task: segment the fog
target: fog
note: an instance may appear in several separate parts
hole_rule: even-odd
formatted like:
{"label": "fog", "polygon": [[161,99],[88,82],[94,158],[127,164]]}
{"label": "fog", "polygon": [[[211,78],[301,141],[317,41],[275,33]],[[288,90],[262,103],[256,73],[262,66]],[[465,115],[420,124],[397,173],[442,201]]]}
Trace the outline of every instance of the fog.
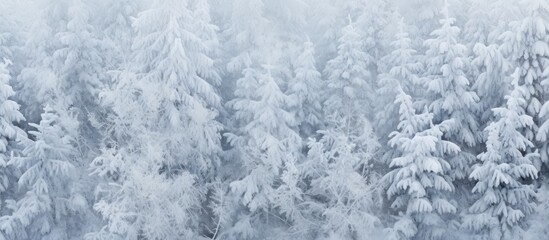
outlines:
{"label": "fog", "polygon": [[0,240],[75,240],[150,240],[213,239],[226,240],[285,239],[308,240],[466,240],[528,240],[549,239],[549,2],[543,0],[106,0],[3,0],[0,4]]}

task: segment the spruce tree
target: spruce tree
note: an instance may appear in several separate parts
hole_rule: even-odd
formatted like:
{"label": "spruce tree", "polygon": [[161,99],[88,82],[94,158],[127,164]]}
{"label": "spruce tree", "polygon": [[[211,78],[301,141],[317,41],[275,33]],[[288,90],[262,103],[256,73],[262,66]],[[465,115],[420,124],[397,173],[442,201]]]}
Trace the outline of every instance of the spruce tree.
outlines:
{"label": "spruce tree", "polygon": [[[251,67],[244,70],[244,77],[238,80],[237,85],[236,98],[228,103],[235,111],[236,118],[239,122],[240,127],[233,133],[227,134],[229,141],[238,151],[240,160],[244,170],[243,174],[230,184],[231,191],[239,198],[239,202],[245,207],[243,214],[255,224],[265,223],[271,216],[273,207],[277,207],[287,217],[291,217],[285,209],[293,206],[278,206],[274,201],[275,196],[280,197],[282,189],[278,189],[282,171],[292,171],[292,165],[297,159],[301,143],[301,138],[295,130],[296,122],[294,115],[290,113],[288,109],[289,97],[282,92],[270,70],[270,66],[263,66],[267,69],[260,73]],[[244,231],[238,231],[232,234],[237,238],[250,238]],[[291,184],[290,179],[282,179],[283,185]],[[237,228],[241,221],[234,223],[233,230]],[[251,235],[255,238],[264,235]]]}
{"label": "spruce tree", "polygon": [[168,152],[161,165],[168,175],[184,168],[195,174],[201,174],[208,175],[218,165],[217,154],[220,150],[219,133],[221,126],[215,119],[217,115],[216,108],[220,106],[220,98],[217,93],[215,87],[219,77],[214,66],[210,55],[213,50],[206,43],[215,39],[201,38],[200,33],[196,31],[194,24],[195,14],[190,11],[188,1],[182,2],[164,2],[140,13],[134,24],[137,34],[133,45],[135,51],[134,64],[144,109],[148,114],[144,116],[146,127],[145,131],[158,135],[166,141],[164,151]]}
{"label": "spruce tree", "polygon": [[[343,121],[332,123],[329,129],[319,131],[322,137],[318,140],[310,138],[308,155],[304,163],[300,165],[303,180],[308,186],[304,193],[303,204],[299,217],[304,218],[295,226],[297,231],[308,239],[312,236],[316,236],[321,239],[348,239],[352,238],[367,239],[375,232],[380,221],[376,214],[376,207],[380,202],[380,198],[376,195],[379,184],[377,175],[371,168],[375,153],[379,147],[376,137],[368,121],[365,120],[359,124],[351,125],[347,122]],[[363,134],[359,137],[348,135],[356,127],[360,127]]]}
{"label": "spruce tree", "polygon": [[533,118],[534,124],[526,129],[526,137],[536,145],[529,151],[535,151],[536,147],[540,150],[541,158],[541,162],[535,162],[539,169],[542,163],[548,164],[549,160],[549,150],[547,142],[547,134],[549,131],[548,114],[547,114],[549,95],[546,86],[549,68],[549,5],[546,1],[530,0],[520,2],[526,11],[526,15],[523,19],[510,23],[511,30],[503,34],[504,43],[501,50],[510,55],[515,70],[514,77],[518,78],[518,84],[527,88],[528,93],[524,95],[527,105],[525,106],[526,114]]}
{"label": "spruce tree", "polygon": [[135,33],[132,27],[132,21],[136,16],[142,5],[142,1],[130,0],[110,1],[106,0],[104,4],[106,8],[104,12],[99,14],[100,18],[99,29],[102,33],[94,33],[101,36],[104,44],[102,51],[102,55],[106,56],[105,59],[107,70],[113,70],[130,61],[131,57],[131,46]]}
{"label": "spruce tree", "polygon": [[[95,159],[93,167],[95,173],[102,177],[107,184],[102,184],[98,189],[102,194],[95,206],[107,221],[105,228],[87,236],[108,239],[114,236],[125,238],[169,239],[194,238],[204,235],[204,219],[198,206],[204,202],[208,184],[213,181],[220,165],[219,154],[221,150],[220,138],[221,125],[216,119],[220,102],[216,88],[219,78],[211,56],[215,51],[211,43],[217,41],[216,35],[204,30],[216,28],[208,23],[207,6],[201,6],[201,11],[195,11],[194,1],[157,1],[153,5],[139,13],[133,24],[136,35],[132,47],[133,55],[130,64],[116,73],[116,84],[104,94],[105,102],[113,109],[112,123],[123,129],[113,129],[113,143],[105,146],[102,155]],[[121,217],[135,212],[147,212],[130,219]]]}
{"label": "spruce tree", "polygon": [[478,155],[479,163],[475,164],[469,177],[477,182],[472,192],[478,197],[469,209],[470,214],[464,219],[464,226],[491,239],[521,239],[524,234],[522,227],[526,216],[530,215],[535,209],[535,193],[532,184],[528,180],[537,179],[538,171],[533,164],[533,159],[539,156],[534,153],[526,153],[527,147],[533,147],[533,144],[520,130],[530,127],[534,124],[531,116],[525,114],[527,88],[519,85],[515,82],[514,89],[512,93],[506,97],[507,103],[506,107],[497,108],[493,110],[498,120],[493,122],[485,129],[488,137],[486,151]]}
{"label": "spruce tree", "polygon": [[79,0],[73,2],[67,3],[66,14],[66,26],[63,26],[61,31],[55,33],[55,38],[59,39],[59,48],[54,50],[52,67],[57,77],[57,81],[54,92],[57,96],[49,95],[55,101],[66,102],[66,104],[75,107],[83,121],[89,117],[93,110],[91,108],[97,104],[95,101],[103,76],[102,68],[103,60],[99,50],[101,41],[93,36],[94,31],[90,21],[91,12],[89,10],[90,6],[83,0]]}
{"label": "spruce tree", "polygon": [[363,52],[363,45],[359,32],[355,27],[355,23],[351,22],[341,30],[337,56],[328,62],[324,71],[327,77],[325,94],[326,98],[323,104],[323,114],[325,118],[325,127],[318,131],[318,139],[310,139],[308,146],[309,150],[307,158],[299,166],[303,173],[303,180],[306,184],[304,194],[305,198],[301,215],[305,220],[300,221],[298,227],[305,229],[300,233],[312,236],[317,236],[322,239],[357,238],[367,238],[374,230],[379,220],[374,214],[374,206],[380,198],[376,198],[376,183],[375,172],[371,170],[374,153],[379,149],[379,144],[367,117],[372,109],[372,96],[374,92],[369,71],[369,56]]}
{"label": "spruce tree", "polygon": [[402,215],[396,223],[394,229],[389,231],[393,238],[400,239],[402,236],[405,240],[414,237],[421,239],[443,239],[452,228],[447,219],[447,214],[453,214],[457,212],[456,204],[449,196],[455,189],[450,176],[451,166],[446,157],[459,152],[459,147],[455,144],[444,139],[443,134],[446,129],[454,124],[452,120],[446,120],[437,125],[433,124],[434,114],[427,112],[418,114],[413,106],[412,98],[399,87],[395,103],[400,105],[400,120],[397,131],[391,133],[389,145],[400,153],[390,163],[391,171],[385,175],[384,179],[389,183],[387,194],[389,198],[394,198],[391,207],[398,211],[402,211]]}
{"label": "spruce tree", "polygon": [[303,44],[302,52],[297,58],[294,65],[294,78],[289,83],[287,94],[291,97],[292,112],[294,112],[296,120],[299,126],[301,134],[306,137],[313,135],[316,130],[321,126],[322,120],[321,110],[322,106],[322,101],[320,92],[323,85],[321,74],[317,69],[315,65],[315,52],[313,43],[309,40]]}
{"label": "spruce tree", "polygon": [[25,64],[17,77],[20,100],[22,98],[23,112],[30,122],[39,122],[43,109],[44,104],[51,103],[51,99],[57,95],[60,80],[58,74],[60,60],[54,56],[54,52],[62,48],[63,46],[60,40],[55,34],[66,31],[68,19],[68,1],[56,1],[45,0],[37,2],[44,9],[39,12],[37,18],[32,23],[32,33],[24,44],[23,53],[26,57]]}
{"label": "spruce tree", "polygon": [[7,66],[11,63],[8,59],[4,59],[0,66],[0,119],[2,130],[0,133],[0,200],[4,201],[5,200],[13,197],[14,192],[16,185],[13,181],[16,181],[16,177],[15,173],[8,164],[10,160],[10,156],[16,148],[17,142],[27,139],[24,131],[18,127],[18,123],[26,120],[20,112],[18,103],[12,100],[15,93],[10,84],[11,76]]}
{"label": "spruce tree", "polygon": [[371,60],[367,54],[363,52],[363,43],[360,35],[353,22],[349,18],[349,24],[342,29],[341,36],[338,40],[338,51],[337,56],[328,62],[324,71],[325,75],[327,76],[326,89],[327,98],[324,103],[325,112],[330,114],[335,118],[347,117],[351,122],[357,118],[366,117],[366,115],[371,113],[374,93],[370,72],[368,68]]}
{"label": "spruce tree", "polygon": [[15,59],[16,55],[17,48],[20,40],[20,32],[22,26],[19,25],[18,22],[14,21],[14,16],[11,15],[13,10],[10,5],[8,3],[0,5],[0,59]]}
{"label": "spruce tree", "polygon": [[87,212],[88,203],[77,180],[82,169],[78,168],[76,143],[73,137],[78,127],[78,121],[72,116],[60,113],[47,105],[42,115],[42,119],[39,124],[29,124],[36,129],[28,132],[33,137],[22,142],[24,149],[21,157],[15,157],[8,163],[20,169],[22,173],[18,181],[19,188],[23,191],[21,197],[15,200],[8,201],[9,207],[13,212],[9,215],[0,218],[2,229],[7,235],[7,239],[68,239],[78,237],[83,231]]}
{"label": "spruce tree", "polygon": [[486,45],[479,43],[474,46],[474,58],[471,63],[472,67],[477,71],[475,74],[476,79],[472,87],[479,97],[479,101],[475,111],[481,124],[486,125],[493,119],[492,108],[500,107],[504,105],[504,97],[509,90],[511,80],[509,79],[508,75],[511,69],[511,66],[509,62],[501,53],[497,44]]}
{"label": "spruce tree", "polygon": [[386,0],[368,0],[363,2],[365,6],[360,14],[357,18],[355,25],[363,40],[362,50],[367,54],[367,67],[371,74],[371,78],[369,82],[372,87],[377,87],[378,70],[384,67],[380,64],[383,56],[386,55],[389,44],[388,38],[389,32],[388,26],[391,21],[393,16],[390,12],[392,5]]}
{"label": "spruce tree", "polygon": [[[265,46],[269,46],[270,41],[275,40],[271,35],[275,31],[269,31],[268,21],[264,16],[263,10],[264,6],[263,0],[233,0],[232,7],[230,25],[224,34],[230,35],[225,47],[228,47],[234,51],[227,65],[227,70],[232,73],[241,74],[244,69],[254,64],[265,62],[260,60],[264,60],[264,55],[266,50]],[[257,68],[262,66],[253,66]]]}
{"label": "spruce tree", "polygon": [[471,148],[477,143],[480,137],[480,133],[478,123],[473,110],[478,101],[478,96],[474,92],[470,90],[470,81],[466,78],[465,70],[468,65],[468,60],[465,56],[466,47],[458,42],[460,29],[454,25],[456,19],[449,17],[447,4],[446,5],[443,12],[444,16],[440,21],[440,27],[431,33],[432,38],[425,41],[424,46],[428,48],[425,58],[426,60],[426,72],[424,85],[427,89],[425,103],[433,114],[433,120],[435,123],[447,120],[452,120],[454,125],[444,131],[444,139],[454,142],[460,146],[461,151],[448,162],[452,165],[452,170],[450,173],[454,179],[462,179],[467,176],[471,162],[474,161],[474,152]]}
{"label": "spruce tree", "polygon": [[412,48],[411,44],[411,40],[406,30],[404,19],[400,19],[398,26],[398,33],[391,45],[393,50],[387,55],[382,58],[382,62],[386,65],[385,70],[379,76],[377,93],[378,105],[376,108],[376,132],[383,142],[387,142],[389,134],[396,129],[399,121],[398,105],[394,103],[395,97],[399,94],[398,90],[399,86],[404,90],[410,93],[416,91],[417,84],[419,81],[419,74],[423,68],[423,64],[418,61],[417,51]]}

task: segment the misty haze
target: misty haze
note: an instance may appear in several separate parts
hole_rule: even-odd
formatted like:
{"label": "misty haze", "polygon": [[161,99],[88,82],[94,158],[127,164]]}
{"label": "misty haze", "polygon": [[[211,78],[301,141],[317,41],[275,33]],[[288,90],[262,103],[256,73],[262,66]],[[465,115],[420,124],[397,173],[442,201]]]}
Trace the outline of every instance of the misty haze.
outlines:
{"label": "misty haze", "polygon": [[0,240],[549,240],[549,0],[0,0]]}

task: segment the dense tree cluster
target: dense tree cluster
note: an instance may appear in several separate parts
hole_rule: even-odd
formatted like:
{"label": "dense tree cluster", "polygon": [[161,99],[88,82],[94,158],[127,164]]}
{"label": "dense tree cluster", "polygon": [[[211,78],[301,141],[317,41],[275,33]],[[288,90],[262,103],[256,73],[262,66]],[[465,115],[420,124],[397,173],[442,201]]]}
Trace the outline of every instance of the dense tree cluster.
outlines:
{"label": "dense tree cluster", "polygon": [[0,3],[0,240],[25,239],[149,240],[170,239],[320,239],[386,239],[399,240],[478,239],[489,240],[544,239],[549,233],[549,2],[545,0],[416,0],[412,1],[364,0],[25,0]]}

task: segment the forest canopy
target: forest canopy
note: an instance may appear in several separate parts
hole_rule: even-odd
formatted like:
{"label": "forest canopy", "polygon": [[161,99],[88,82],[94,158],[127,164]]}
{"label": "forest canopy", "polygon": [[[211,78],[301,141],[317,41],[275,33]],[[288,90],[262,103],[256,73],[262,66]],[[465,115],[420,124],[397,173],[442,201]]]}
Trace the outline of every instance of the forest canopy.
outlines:
{"label": "forest canopy", "polygon": [[188,239],[405,240],[536,240],[549,238],[549,1],[543,0],[6,0],[0,2],[0,240],[175,240]]}

